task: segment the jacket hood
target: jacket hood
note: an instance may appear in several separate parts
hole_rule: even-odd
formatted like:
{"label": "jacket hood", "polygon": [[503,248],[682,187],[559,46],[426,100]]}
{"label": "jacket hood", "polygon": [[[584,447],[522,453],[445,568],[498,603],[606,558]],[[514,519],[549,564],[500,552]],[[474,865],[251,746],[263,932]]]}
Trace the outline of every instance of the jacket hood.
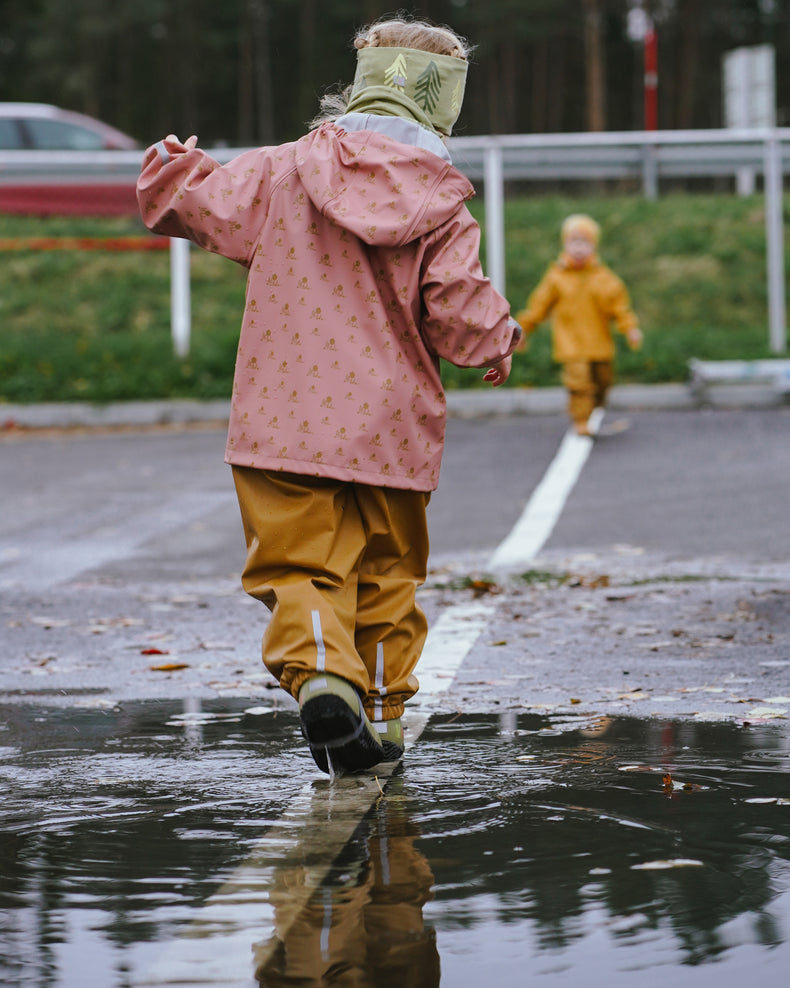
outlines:
{"label": "jacket hood", "polygon": [[306,135],[295,144],[295,164],[305,190],[319,212],[370,245],[392,247],[404,245],[430,232],[454,215],[462,203],[474,194],[472,184],[446,160],[427,149],[402,142],[376,130],[349,131],[331,121]]}

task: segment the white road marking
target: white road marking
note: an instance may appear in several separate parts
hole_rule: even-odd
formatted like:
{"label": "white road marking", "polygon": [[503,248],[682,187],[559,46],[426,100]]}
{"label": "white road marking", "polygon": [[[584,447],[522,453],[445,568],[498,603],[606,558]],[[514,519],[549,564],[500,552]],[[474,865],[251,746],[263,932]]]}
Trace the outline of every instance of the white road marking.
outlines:
{"label": "white road marking", "polygon": [[447,690],[451,684],[458,669],[474,643],[490,621],[494,609],[490,603],[481,601],[454,605],[446,609],[430,629],[418,666],[418,676],[420,684],[420,690],[411,703],[422,707],[430,704],[436,695]]}
{"label": "white road marking", "polygon": [[[544,476],[533,492],[521,516],[512,530],[495,551],[489,563],[489,568],[494,571],[514,569],[528,564],[539,552],[551,534],[570,494],[592,449],[594,439],[588,436],[580,436],[570,430],[563,439],[556,455]],[[603,409],[595,409],[588,422],[588,427],[593,435],[597,433],[604,414]]]}

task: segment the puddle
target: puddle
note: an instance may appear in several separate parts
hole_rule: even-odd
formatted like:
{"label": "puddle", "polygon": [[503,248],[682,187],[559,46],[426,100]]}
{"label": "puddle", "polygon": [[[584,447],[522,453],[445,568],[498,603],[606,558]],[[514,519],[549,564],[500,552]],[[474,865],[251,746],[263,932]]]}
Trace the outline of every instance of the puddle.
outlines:
{"label": "puddle", "polygon": [[626,985],[649,984],[737,985],[743,976],[759,974],[762,986],[785,985],[790,957],[790,747],[786,728],[623,719],[591,721],[579,730],[566,720],[560,733],[527,717],[499,725],[487,718],[465,718],[436,727],[424,736],[401,783],[421,838],[416,846],[431,864],[434,898],[423,908],[423,919],[436,930],[444,984],[455,986],[520,983],[516,972],[529,972],[529,983]]}
{"label": "puddle", "polygon": [[330,787],[303,750],[295,714],[227,698],[213,703],[139,702],[112,709],[68,709],[14,702],[0,706],[0,796],[3,808],[0,848],[0,980],[5,986],[131,988],[157,985],[294,986],[350,985],[374,988],[543,984],[624,986],[661,984],[726,987],[757,975],[763,988],[785,985],[790,956],[790,747],[787,727],[777,723],[748,726],[663,720],[471,716],[433,719],[391,780],[345,779]]}

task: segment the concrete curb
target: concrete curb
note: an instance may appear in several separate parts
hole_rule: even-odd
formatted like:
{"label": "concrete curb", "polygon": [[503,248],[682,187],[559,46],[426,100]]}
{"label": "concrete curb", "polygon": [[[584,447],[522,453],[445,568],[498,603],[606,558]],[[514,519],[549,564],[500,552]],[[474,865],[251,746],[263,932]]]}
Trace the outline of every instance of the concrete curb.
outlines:
{"label": "concrete curb", "polygon": [[[77,402],[30,404],[0,404],[0,431],[13,429],[145,427],[227,422],[230,400],[174,400],[116,402],[103,405]],[[742,408],[779,407],[785,403],[782,395],[769,385],[744,383],[709,386],[705,403],[685,384],[620,385],[613,388],[608,407],[614,411],[659,410],[691,410],[703,408]],[[451,416],[471,418],[501,415],[555,414],[565,410],[566,396],[562,388],[506,388],[501,389],[449,391],[447,395],[448,412]]]}
{"label": "concrete curb", "polygon": [[166,400],[116,402],[102,405],[79,402],[47,403],[26,405],[14,404],[0,405],[0,428],[7,430],[17,427],[38,429],[45,428],[76,428],[80,427],[97,428],[142,427],[210,422],[227,423],[230,405],[228,400],[199,401],[198,400]]}

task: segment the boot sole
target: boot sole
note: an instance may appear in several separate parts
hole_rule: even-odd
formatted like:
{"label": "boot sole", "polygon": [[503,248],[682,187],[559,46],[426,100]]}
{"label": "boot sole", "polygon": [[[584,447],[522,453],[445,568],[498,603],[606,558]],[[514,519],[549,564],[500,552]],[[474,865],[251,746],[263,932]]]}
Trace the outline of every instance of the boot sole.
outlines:
{"label": "boot sole", "polygon": [[384,747],[371,737],[360,701],[360,712],[356,714],[342,698],[331,694],[324,694],[309,699],[302,705],[300,713],[302,733],[306,740],[317,766],[326,773],[339,772],[358,772],[369,768],[385,759]]}

